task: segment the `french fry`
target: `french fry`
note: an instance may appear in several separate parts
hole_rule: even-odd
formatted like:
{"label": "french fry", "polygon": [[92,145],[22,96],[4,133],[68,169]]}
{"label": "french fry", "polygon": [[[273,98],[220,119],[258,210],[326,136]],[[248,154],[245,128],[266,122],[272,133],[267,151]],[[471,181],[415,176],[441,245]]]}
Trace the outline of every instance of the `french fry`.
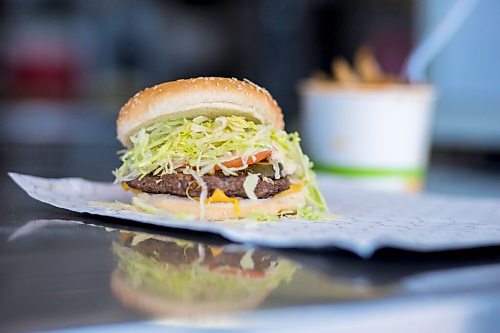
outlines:
{"label": "french fry", "polygon": [[361,81],[359,77],[350,65],[344,58],[335,58],[332,62],[331,66],[332,68],[332,72],[334,79],[341,83],[353,83]]}
{"label": "french fry", "polygon": [[[374,84],[390,84],[402,82],[400,77],[386,73],[385,74],[375,56],[373,49],[366,45],[362,45],[357,49],[354,59],[354,64],[352,67],[346,59],[340,57],[332,59],[331,66],[332,75],[334,80],[341,84],[365,83]],[[324,77],[317,75],[316,79],[321,79]]]}
{"label": "french fry", "polygon": [[354,62],[354,68],[361,78],[363,82],[385,82],[384,74],[378,62],[375,57],[373,50],[369,46],[363,45],[359,47],[355,55]]}

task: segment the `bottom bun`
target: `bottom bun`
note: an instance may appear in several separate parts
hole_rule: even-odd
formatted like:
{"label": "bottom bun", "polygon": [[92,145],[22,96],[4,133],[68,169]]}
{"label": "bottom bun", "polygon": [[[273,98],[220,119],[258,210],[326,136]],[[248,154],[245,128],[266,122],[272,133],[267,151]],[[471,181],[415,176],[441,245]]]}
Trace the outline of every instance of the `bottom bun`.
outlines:
{"label": "bottom bun", "polygon": [[270,289],[264,287],[256,293],[249,293],[235,300],[230,299],[201,299],[190,302],[185,300],[172,298],[156,293],[151,292],[134,285],[121,270],[115,269],[111,275],[111,287],[112,291],[122,303],[148,314],[158,317],[173,317],[196,316],[232,312],[236,312],[256,308],[267,296],[270,292]]}
{"label": "bottom bun", "polygon": [[[238,214],[233,203],[218,202],[205,204],[205,213],[203,218],[209,220],[221,220],[243,218],[247,217],[256,212],[272,215],[276,215],[282,212],[296,211],[297,209],[305,204],[305,188],[300,191],[284,195],[279,195],[270,198],[257,200],[243,199],[238,199]],[[168,214],[177,215],[185,215],[194,216],[199,219],[201,218],[199,202],[189,198],[182,197],[166,194],[150,194],[142,192],[135,196],[142,202]]]}

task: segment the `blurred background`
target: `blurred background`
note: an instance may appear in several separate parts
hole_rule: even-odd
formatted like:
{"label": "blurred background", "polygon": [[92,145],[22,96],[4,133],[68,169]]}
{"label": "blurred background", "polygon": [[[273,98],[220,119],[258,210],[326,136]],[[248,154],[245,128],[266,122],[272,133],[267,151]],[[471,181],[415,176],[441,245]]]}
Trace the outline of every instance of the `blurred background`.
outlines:
{"label": "blurred background", "polygon": [[[340,55],[350,60],[361,43],[371,44],[384,70],[398,75],[408,54],[422,36],[426,35],[453,5],[454,0],[363,0],[255,0],[141,0],[1,0],[0,5],[0,171],[12,170],[47,176],[85,176],[95,179],[112,180],[111,170],[119,164],[115,151],[120,148],[115,136],[114,120],[121,105],[138,90],[165,81],[198,76],[220,76],[246,78],[265,87],[272,93],[284,110],[288,130],[300,130],[298,84],[301,80],[319,72],[329,72],[332,58]],[[427,186],[429,191],[475,195],[500,195],[500,68],[495,61],[500,58],[500,36],[496,25],[500,16],[500,2],[482,0],[458,33],[433,62],[428,73],[429,81],[436,84],[439,94],[433,128],[431,163]],[[38,163],[42,156],[54,162],[45,166]],[[79,148],[60,150],[61,146]]]}

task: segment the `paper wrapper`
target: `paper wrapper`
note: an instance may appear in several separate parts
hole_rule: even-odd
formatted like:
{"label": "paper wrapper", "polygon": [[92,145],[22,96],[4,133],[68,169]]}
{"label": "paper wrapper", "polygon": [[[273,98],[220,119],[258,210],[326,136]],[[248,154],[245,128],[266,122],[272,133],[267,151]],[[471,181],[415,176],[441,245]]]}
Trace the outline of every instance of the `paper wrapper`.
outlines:
{"label": "paper wrapper", "polygon": [[326,178],[318,180],[331,211],[336,217],[329,221],[304,221],[292,219],[284,219],[274,222],[262,222],[245,220],[220,222],[192,220],[181,220],[118,208],[114,205],[91,204],[95,201],[130,203],[131,197],[130,193],[123,191],[120,186],[109,183],[94,182],[77,178],[49,179],[25,175],[10,173],[10,177],[33,198],[53,206],[77,212],[119,218],[139,222],[169,227],[216,233],[221,235],[232,241],[264,246],[284,248],[309,248],[336,247],[353,252],[363,257],[370,257],[376,249],[388,247],[419,251],[436,251],[500,245],[500,200],[492,199],[474,199],[450,197],[434,195],[405,195],[366,191],[351,188],[339,182]]}

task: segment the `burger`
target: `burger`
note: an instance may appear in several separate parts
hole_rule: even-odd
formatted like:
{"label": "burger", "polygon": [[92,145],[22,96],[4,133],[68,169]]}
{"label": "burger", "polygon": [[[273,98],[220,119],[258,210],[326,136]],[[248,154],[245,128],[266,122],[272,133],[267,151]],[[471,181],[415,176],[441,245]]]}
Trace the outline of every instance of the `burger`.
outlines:
{"label": "burger", "polygon": [[283,282],[291,279],[295,271],[295,265],[288,261],[258,250],[234,250],[176,239],[163,236],[140,233],[121,232],[119,241],[113,243],[113,250],[118,259],[118,267],[111,275],[111,290],[125,304],[142,312],[161,317],[176,317],[193,316],[240,311],[257,307],[271,292]]}
{"label": "burger", "polygon": [[318,188],[309,158],[301,151],[299,134],[285,132],[283,116],[281,109],[268,91],[247,80],[242,81],[233,78],[201,77],[163,83],[137,93],[121,108],[117,121],[118,140],[127,148],[120,152],[122,165],[114,171],[116,182],[134,193],[133,204],[150,213],[213,220],[240,219],[244,218],[273,219],[283,216],[292,216],[311,219],[320,219],[328,208]]}

